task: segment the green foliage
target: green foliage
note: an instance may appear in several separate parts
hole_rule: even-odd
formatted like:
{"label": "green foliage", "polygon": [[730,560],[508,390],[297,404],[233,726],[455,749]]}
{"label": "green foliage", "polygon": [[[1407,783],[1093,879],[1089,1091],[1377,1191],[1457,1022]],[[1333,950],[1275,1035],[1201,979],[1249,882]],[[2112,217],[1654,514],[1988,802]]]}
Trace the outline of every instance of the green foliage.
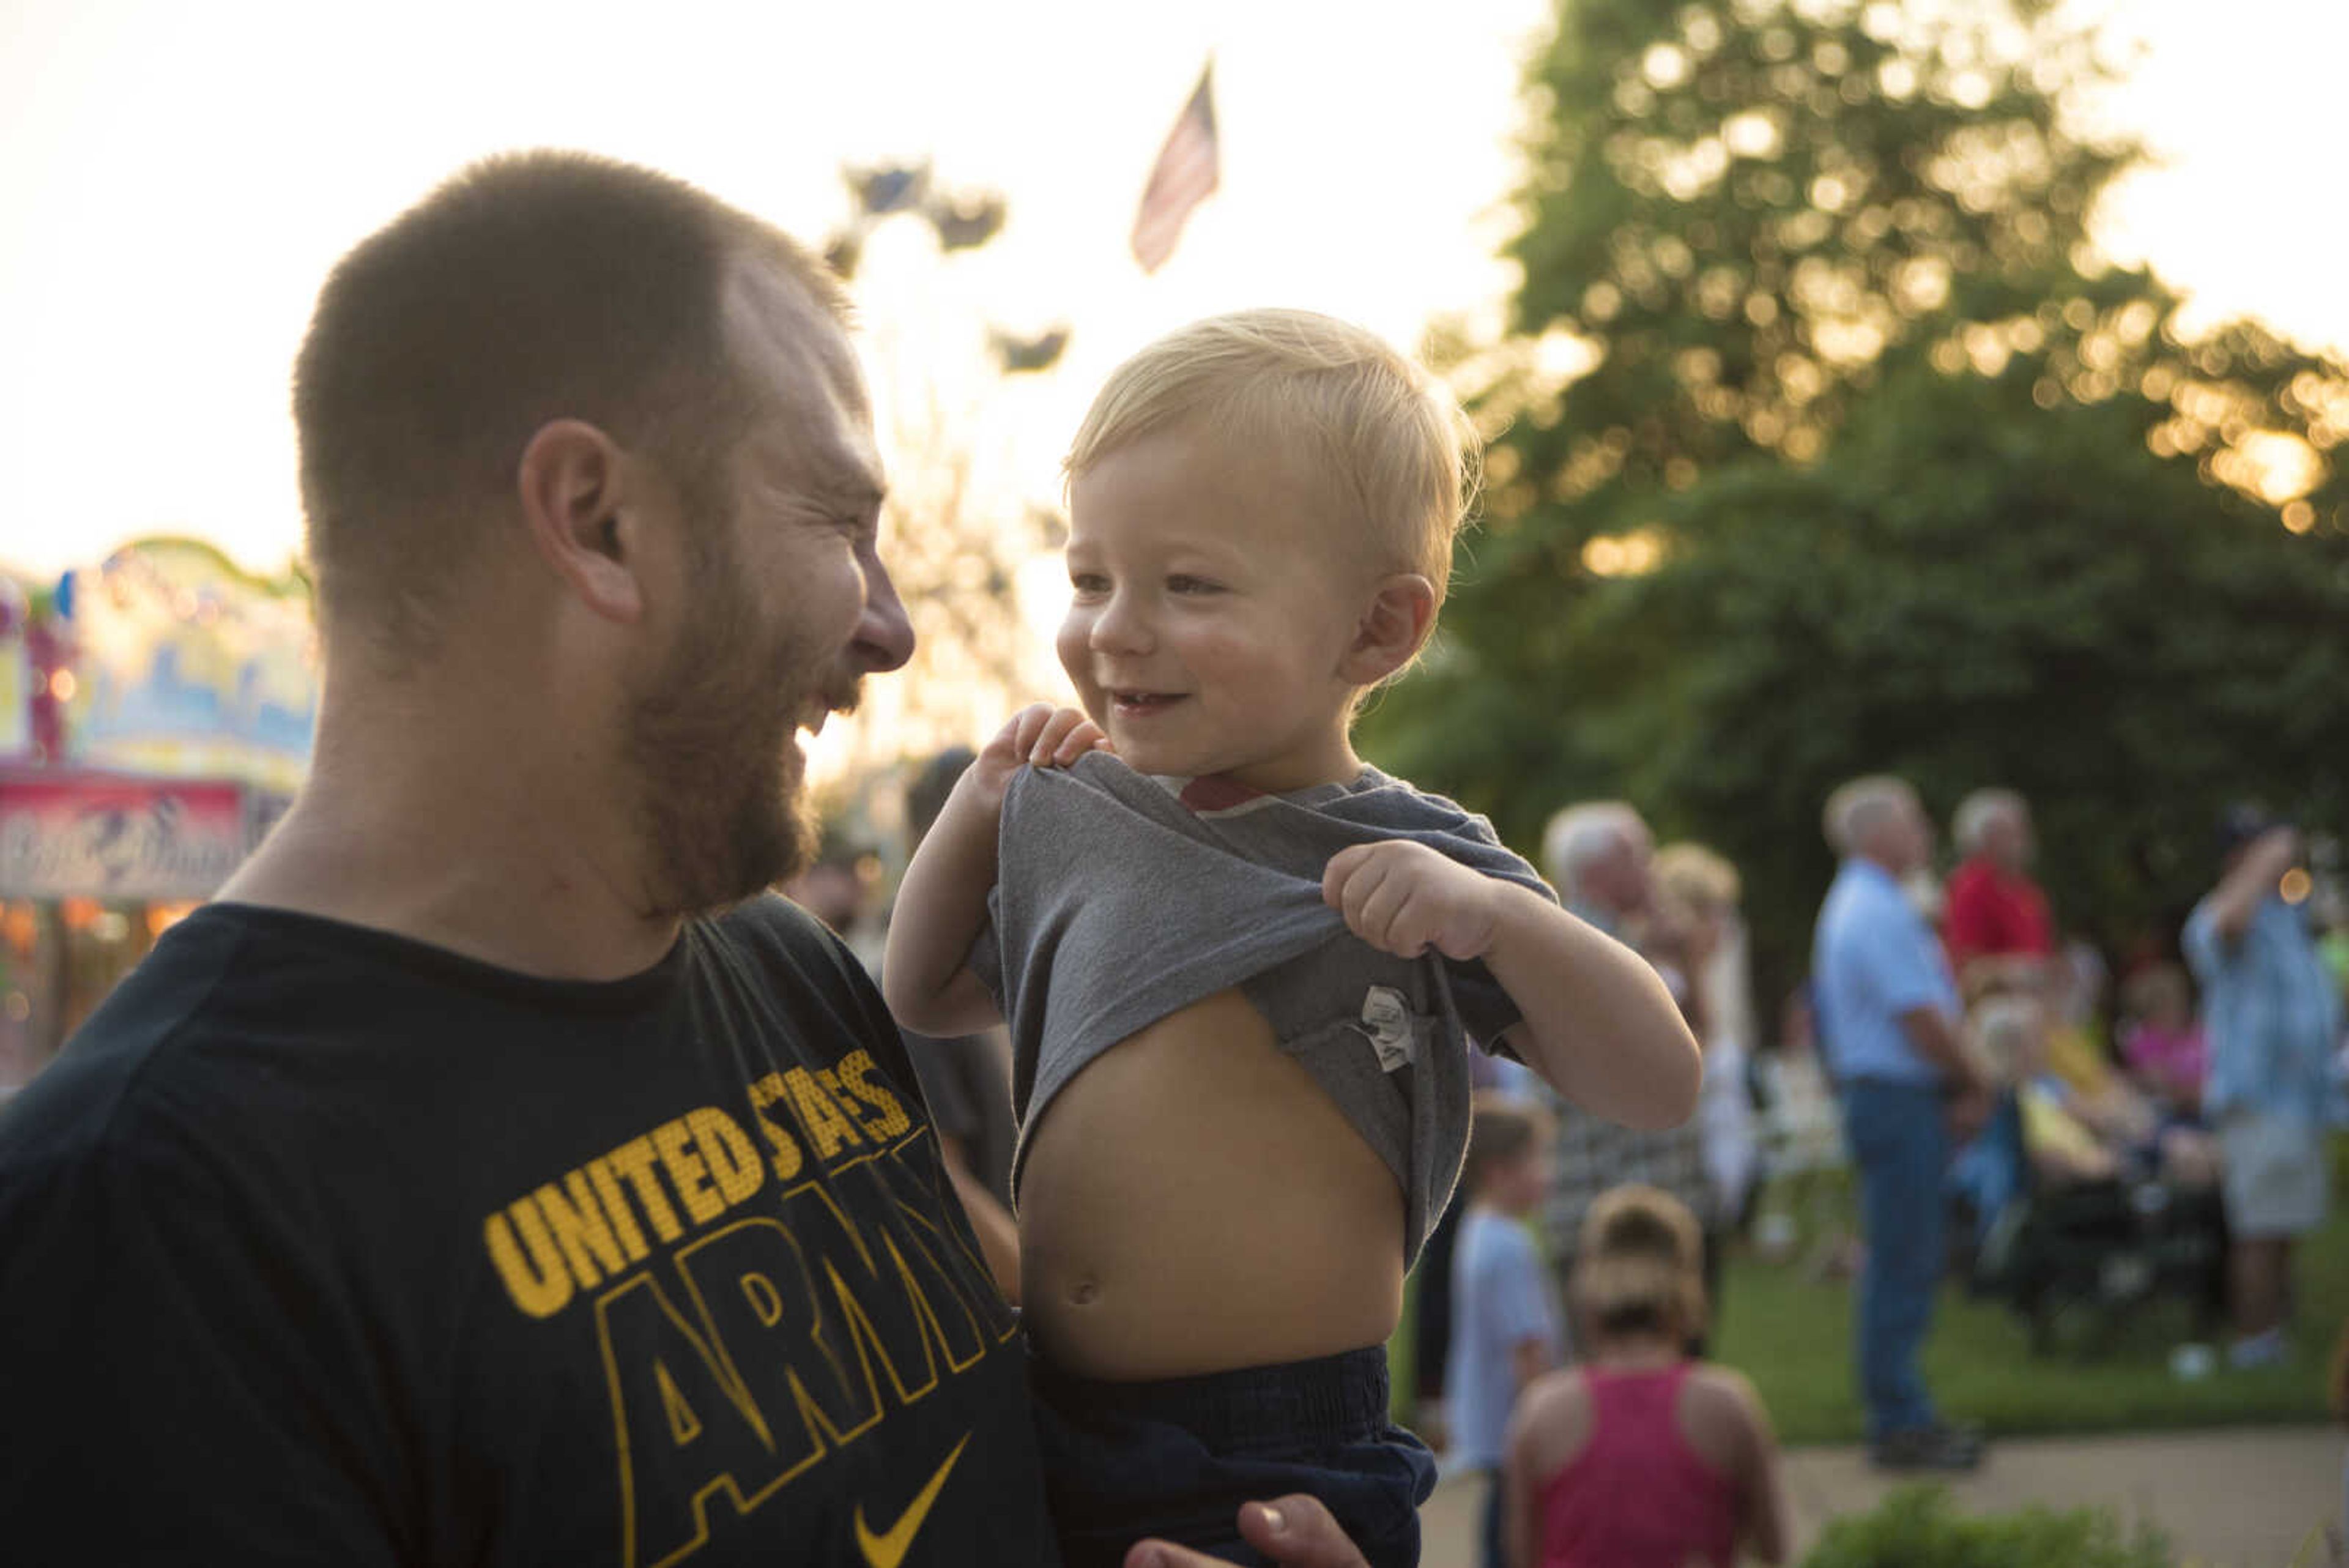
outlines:
{"label": "green foliage", "polygon": [[2044,5],[2011,0],[1932,6],[1836,0],[1563,0],[1557,34],[1528,71],[1539,123],[1529,140],[1513,338],[1485,349],[1455,341],[1446,358],[1490,439],[1485,528],[1464,545],[1438,650],[1365,722],[1363,742],[1385,765],[1490,812],[1514,842],[1532,843],[1553,808],[1594,794],[1633,799],[1667,836],[1700,836],[1742,865],[1764,986],[1794,979],[1830,867],[1816,824],[1826,791],[1859,772],[1902,771],[1940,814],[1972,786],[2002,783],[2033,798],[2058,915],[2114,944],[2168,920],[2208,882],[2210,814],[2224,797],[2259,792],[2319,823],[2341,821],[2349,789],[2322,739],[2349,721],[2349,487],[2328,455],[2349,436],[2349,373],[2245,323],[2189,343],[2172,295],[2148,274],[2104,268],[2085,239],[2095,195],[2137,154],[2070,131],[2066,101],[2103,82],[2094,45]]}
{"label": "green foliage", "polygon": [[2108,1511],[2085,1509],[2059,1511],[2035,1506],[2013,1514],[1974,1518],[1958,1515],[1944,1490],[1928,1486],[1897,1489],[1874,1511],[1833,1521],[1803,1568],[2168,1568],[2172,1561],[2164,1536],[2149,1525],[2126,1535]]}
{"label": "green foliage", "polygon": [[1661,5],[1653,0],[1567,0],[1554,39],[1532,65],[1529,93],[1555,109],[1527,148],[1531,174],[1518,200],[1526,227],[1511,249],[1525,270],[1514,323],[1528,336],[1561,327],[1604,345],[1599,371],[1565,389],[1553,424],[1536,405],[1530,430],[1512,432],[1528,471],[1568,473],[1590,493],[1671,479],[1676,464],[1707,465],[1761,449],[1816,452],[1882,351],[1919,317],[1950,306],[1983,320],[2036,308],[2081,244],[2095,193],[2137,154],[2127,143],[2092,144],[2069,132],[2059,114],[2059,91],[2102,80],[2091,40],[2024,5],[1930,6],[1848,3]]}

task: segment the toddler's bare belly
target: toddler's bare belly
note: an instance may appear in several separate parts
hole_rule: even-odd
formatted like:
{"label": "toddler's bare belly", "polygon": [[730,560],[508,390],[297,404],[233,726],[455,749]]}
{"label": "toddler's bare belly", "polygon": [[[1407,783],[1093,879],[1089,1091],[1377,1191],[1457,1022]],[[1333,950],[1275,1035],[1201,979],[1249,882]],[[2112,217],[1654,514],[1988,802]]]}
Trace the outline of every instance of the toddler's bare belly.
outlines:
{"label": "toddler's bare belly", "polygon": [[1020,1190],[1021,1277],[1027,1324],[1046,1353],[1069,1372],[1113,1381],[1171,1377],[1314,1357],[1383,1342],[1400,1320],[1403,1202],[1394,1177],[1301,1066],[1279,1051],[1268,1024],[1237,990],[1181,1009],[1103,1054],[1058,1094],[1031,1134]]}

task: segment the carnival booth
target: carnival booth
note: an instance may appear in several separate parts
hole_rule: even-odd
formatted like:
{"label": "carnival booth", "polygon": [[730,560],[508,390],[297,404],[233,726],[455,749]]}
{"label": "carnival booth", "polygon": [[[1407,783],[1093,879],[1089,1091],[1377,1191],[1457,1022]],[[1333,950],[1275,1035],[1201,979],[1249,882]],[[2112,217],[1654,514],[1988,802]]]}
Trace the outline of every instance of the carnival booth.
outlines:
{"label": "carnival booth", "polygon": [[306,766],[315,713],[316,671],[308,596],[299,581],[267,583],[244,574],[207,545],[161,538],[124,546],[98,567],[70,572],[47,589],[0,578],[0,1096],[28,1080],[164,929],[219,888],[288,802]]}

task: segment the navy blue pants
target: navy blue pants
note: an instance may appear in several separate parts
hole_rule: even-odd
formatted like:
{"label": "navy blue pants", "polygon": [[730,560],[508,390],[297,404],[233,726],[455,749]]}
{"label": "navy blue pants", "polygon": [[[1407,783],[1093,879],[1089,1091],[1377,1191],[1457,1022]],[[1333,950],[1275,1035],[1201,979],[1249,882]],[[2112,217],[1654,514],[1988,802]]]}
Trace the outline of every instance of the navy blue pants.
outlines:
{"label": "navy blue pants", "polygon": [[1064,1568],[1117,1568],[1132,1543],[1145,1537],[1165,1538],[1237,1564],[1265,1563],[1238,1533],[1240,1505],[1305,1491],[1327,1505],[1373,1568],[1413,1568],[1419,1556],[1418,1507],[1433,1490],[1433,1456],[1413,1434],[1389,1422],[1386,1352],[1371,1347],[1308,1362],[1145,1383],[1112,1383],[1071,1376],[1031,1357],[1031,1382],[1050,1507],[1060,1534]]}
{"label": "navy blue pants", "polygon": [[1938,1417],[1918,1366],[1943,1263],[1942,1182],[1949,1157],[1940,1094],[1931,1088],[1863,1079],[1843,1088],[1847,1137],[1858,1169],[1866,1256],[1858,1281],[1858,1371],[1871,1439],[1933,1425]]}

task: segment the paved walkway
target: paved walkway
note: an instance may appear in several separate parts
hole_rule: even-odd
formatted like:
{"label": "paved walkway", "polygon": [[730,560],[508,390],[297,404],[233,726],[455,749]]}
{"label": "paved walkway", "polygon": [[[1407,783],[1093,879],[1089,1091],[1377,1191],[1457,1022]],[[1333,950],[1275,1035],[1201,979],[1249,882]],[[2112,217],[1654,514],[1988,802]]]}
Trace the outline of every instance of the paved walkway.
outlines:
{"label": "paved walkway", "polygon": [[[2127,1438],[2013,1439],[1995,1442],[1982,1470],[1950,1483],[1961,1509],[2002,1512],[2036,1502],[2056,1507],[2109,1506],[2127,1526],[2148,1520],[2168,1533],[2176,1563],[2205,1568],[2284,1568],[2321,1521],[2339,1519],[2343,1502],[2343,1461],[2349,1441],[2339,1430],[2318,1427],[2208,1431]],[[1794,1522],[1795,1564],[1811,1548],[1827,1520],[1870,1508],[1899,1481],[1871,1469],[1859,1449],[1795,1449],[1786,1456],[1786,1484]],[[1476,1568],[1475,1538],[1482,1500],[1481,1481],[1447,1479],[1423,1511],[1423,1568]],[[2331,1563],[2321,1550],[2307,1560],[2317,1568]]]}

